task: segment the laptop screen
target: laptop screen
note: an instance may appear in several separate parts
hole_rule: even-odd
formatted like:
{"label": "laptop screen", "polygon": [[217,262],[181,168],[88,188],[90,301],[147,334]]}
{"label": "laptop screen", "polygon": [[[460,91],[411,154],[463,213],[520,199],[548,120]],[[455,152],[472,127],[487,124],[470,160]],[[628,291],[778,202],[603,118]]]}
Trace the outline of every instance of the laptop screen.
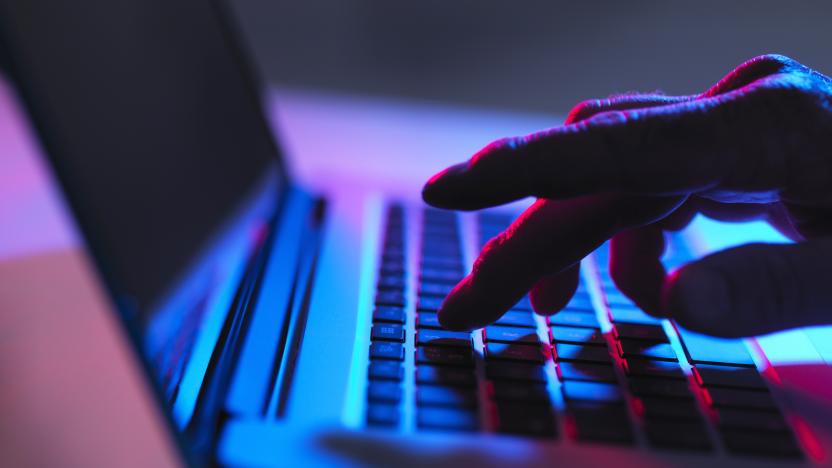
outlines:
{"label": "laptop screen", "polygon": [[197,382],[202,366],[190,372],[191,356],[200,346],[210,351],[213,327],[220,323],[234,293],[218,287],[239,276],[252,241],[272,213],[286,180],[277,149],[265,120],[257,90],[219,5],[201,0],[90,0],[82,3],[44,0],[0,0],[0,45],[18,89],[86,241],[121,311],[134,318],[170,403],[178,400],[189,371]]}

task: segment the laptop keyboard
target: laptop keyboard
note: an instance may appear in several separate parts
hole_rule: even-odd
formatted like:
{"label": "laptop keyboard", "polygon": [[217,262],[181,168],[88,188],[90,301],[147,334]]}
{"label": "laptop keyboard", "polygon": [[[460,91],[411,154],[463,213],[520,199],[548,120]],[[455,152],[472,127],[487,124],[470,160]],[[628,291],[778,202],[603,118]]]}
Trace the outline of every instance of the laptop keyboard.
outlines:
{"label": "laptop keyboard", "polygon": [[[431,431],[492,432],[544,439],[653,447],[657,449],[790,457],[802,457],[802,452],[744,341],[722,340],[698,335],[647,315],[616,289],[608,273],[606,247],[601,248],[584,261],[581,282],[571,302],[559,313],[549,317],[535,315],[526,297],[495,323],[473,333],[446,331],[439,326],[436,313],[443,299],[467,271],[463,250],[461,217],[452,212],[424,209],[412,217],[402,205],[391,205],[386,214],[369,353],[366,417],[367,426],[403,431]],[[475,215],[477,242],[480,246],[506,228],[513,218],[504,214],[482,213]],[[679,243],[672,243],[666,261],[672,266],[690,258]],[[418,223],[418,235],[410,235],[408,222]]]}

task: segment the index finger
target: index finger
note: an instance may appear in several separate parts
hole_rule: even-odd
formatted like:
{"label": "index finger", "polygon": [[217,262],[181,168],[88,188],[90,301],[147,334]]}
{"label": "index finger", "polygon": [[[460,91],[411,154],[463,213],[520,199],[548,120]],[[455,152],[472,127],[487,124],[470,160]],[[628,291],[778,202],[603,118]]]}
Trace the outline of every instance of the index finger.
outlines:
{"label": "index finger", "polygon": [[604,112],[582,121],[522,137],[498,140],[484,148],[467,162],[450,167],[433,177],[424,187],[423,196],[428,203],[438,207],[458,209],[477,209],[509,202],[529,196],[548,198],[567,198],[594,193],[611,192],[645,195],[682,195],[712,187],[731,170],[742,147],[740,135],[733,135],[730,127],[735,121],[726,122],[724,109],[738,101],[736,92],[719,96],[649,108]]}

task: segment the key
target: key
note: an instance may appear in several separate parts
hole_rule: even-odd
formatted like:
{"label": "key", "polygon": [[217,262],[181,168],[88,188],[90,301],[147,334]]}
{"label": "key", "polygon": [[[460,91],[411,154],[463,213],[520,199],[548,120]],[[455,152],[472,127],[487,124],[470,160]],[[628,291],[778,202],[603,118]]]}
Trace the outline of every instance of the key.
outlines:
{"label": "key", "polygon": [[700,385],[709,386],[720,386],[744,388],[765,390],[767,387],[762,377],[755,368],[701,364],[695,366],[695,375]]}
{"label": "key", "polygon": [[539,346],[533,346],[513,344],[491,342],[486,344],[485,351],[486,358],[490,360],[513,360],[543,363],[545,357]]}
{"label": "key", "polygon": [[404,357],[404,348],[401,343],[385,342],[373,342],[370,346],[370,357],[376,359],[386,359],[403,361]]}
{"label": "key", "polygon": [[679,419],[698,420],[703,419],[701,415],[695,401],[691,400],[671,398],[640,396],[638,400],[641,406],[641,411],[645,419]]}
{"label": "key", "polygon": [[621,293],[617,291],[613,291],[605,290],[605,296],[606,302],[609,307],[635,307],[634,302]]}
{"label": "key", "polygon": [[612,359],[606,347],[592,346],[584,346],[561,343],[554,344],[554,357],[556,361],[580,361],[602,363],[611,363]]}
{"label": "key", "polygon": [[581,295],[577,294],[572,297],[572,299],[564,306],[563,310],[568,311],[585,311],[589,312],[594,313],[594,307],[591,301],[590,296],[586,295]]}
{"label": "key", "polygon": [[446,283],[439,283],[423,282],[419,287],[419,295],[432,295],[444,297],[448,295],[453,288],[453,285]]}
{"label": "key", "polygon": [[640,396],[650,396],[680,398],[692,398],[692,394],[688,386],[688,381],[634,377],[628,380],[633,394]]}
{"label": "key", "polygon": [[620,388],[616,385],[606,383],[577,381],[563,381],[562,386],[565,399],[570,400],[591,401],[595,402],[614,403],[623,401],[623,396]]}
{"label": "key", "polygon": [[722,431],[722,438],[727,450],[734,453],[743,454],[774,456],[790,458],[797,458],[802,457],[802,453],[793,436],[789,433],[762,433],[746,431],[727,431]]}
{"label": "key", "polygon": [[463,276],[461,271],[453,271],[431,268],[430,269],[422,268],[420,272],[420,281],[423,282],[448,283],[455,285]]}
{"label": "key", "polygon": [[608,364],[599,364],[562,361],[558,363],[558,375],[560,380],[584,380],[591,381],[616,383],[616,378],[613,367]]}
{"label": "key", "polygon": [[417,328],[432,328],[441,329],[438,319],[438,315],[435,313],[424,311],[420,311],[417,316]]}
{"label": "key", "polygon": [[393,382],[377,381],[373,381],[368,385],[367,392],[367,398],[371,401],[379,401],[397,403],[401,400],[402,394],[401,386],[397,383]]}
{"label": "key", "polygon": [[420,311],[424,310],[436,312],[439,308],[444,298],[430,297],[420,297],[418,301],[418,305],[417,309]]}
{"label": "key", "polygon": [[375,360],[370,363],[368,372],[370,379],[377,380],[388,380],[401,381],[403,378],[403,368],[400,363],[393,361],[389,361]]}
{"label": "key", "polygon": [[546,382],[546,377],[544,369],[541,365],[509,362],[491,361],[486,363],[486,376],[492,380],[511,380],[537,382]]}
{"label": "key", "polygon": [[549,317],[549,322],[551,326],[567,326],[576,327],[599,328],[601,327],[595,315],[591,314],[562,311]]}
{"label": "key", "polygon": [[634,359],[626,361],[625,368],[629,376],[657,377],[681,380],[686,379],[685,375],[682,370],[678,362],[664,361],[660,361],[648,359]]}
{"label": "key", "polygon": [[416,411],[417,421],[419,428],[423,428],[449,430],[474,431],[479,428],[479,419],[476,411],[436,407],[418,407]]}
{"label": "key", "polygon": [[453,365],[462,366],[473,366],[473,360],[471,350],[467,348],[424,346],[419,346],[416,351],[416,363]]}
{"label": "key", "polygon": [[405,333],[404,329],[401,325],[381,323],[373,325],[370,337],[374,340],[404,342],[405,338]]}
{"label": "key", "polygon": [[628,307],[616,307],[610,309],[611,320],[616,324],[621,323],[643,324],[652,325],[660,325],[661,321],[650,316],[638,308]]}
{"label": "key", "polygon": [[535,345],[539,345],[539,338],[535,330],[531,330],[517,327],[493,326],[487,326],[484,331],[484,340],[487,342],[500,342],[515,343],[519,344],[524,343]]}
{"label": "key", "polygon": [[627,412],[623,404],[612,404],[581,403],[569,402],[567,409],[567,414],[572,424],[568,425],[574,432],[573,437],[580,441],[598,441],[620,443],[632,443],[634,439]]}
{"label": "key", "polygon": [[497,381],[492,383],[492,398],[499,400],[517,400],[525,402],[546,403],[550,403],[550,397],[545,384],[504,381]]}
{"label": "key", "polygon": [[646,422],[645,427],[647,438],[651,445],[661,448],[705,451],[713,448],[705,427],[701,421],[667,421],[651,420]]}
{"label": "key", "polygon": [[437,384],[449,386],[472,387],[476,385],[476,376],[471,369],[452,367],[445,367],[425,365],[420,365],[416,367],[416,382],[422,384]]}
{"label": "key", "polygon": [[396,291],[391,292],[382,290],[377,293],[375,300],[376,305],[403,307],[405,306],[405,299],[404,294]]}
{"label": "key", "polygon": [[618,337],[622,338],[644,340],[659,342],[668,342],[668,337],[661,326],[641,324],[619,323],[615,327],[616,333]]}
{"label": "key", "polygon": [[380,276],[404,276],[406,272],[405,265],[401,262],[388,261],[381,264],[379,272]]}
{"label": "key", "polygon": [[758,431],[779,432],[789,432],[790,429],[788,424],[781,414],[774,412],[770,412],[729,408],[723,408],[718,411],[718,425],[723,428],[730,429],[745,429]]}
{"label": "key", "polygon": [[459,408],[464,407],[473,408],[477,406],[478,402],[476,391],[471,389],[456,387],[450,387],[430,385],[418,385],[416,392],[416,400],[419,405],[444,406]]}
{"label": "key", "polygon": [[527,311],[508,311],[498,320],[494,323],[497,325],[513,326],[531,328],[536,328],[537,324],[532,313]]}
{"label": "key", "polygon": [[388,322],[401,324],[405,324],[405,312],[403,309],[396,307],[380,306],[375,309],[373,313],[373,322]]}
{"label": "key", "polygon": [[690,362],[694,363],[717,364],[721,364],[748,367],[755,367],[754,362],[743,341],[738,339],[723,339],[711,337],[691,332],[679,326],[678,330]]}
{"label": "key", "polygon": [[657,360],[677,361],[675,352],[670,344],[666,343],[660,343],[648,342],[637,340],[621,339],[622,356],[628,359],[635,358],[647,358]]}
{"label": "key", "polygon": [[771,396],[768,392],[724,388],[715,387],[705,390],[711,403],[715,407],[726,407],[743,408],[773,411],[778,411],[775,403]]}
{"label": "key", "polygon": [[519,300],[515,305],[510,308],[513,310],[523,310],[533,312],[532,306],[528,296],[525,296]]}
{"label": "key", "polygon": [[406,279],[402,276],[381,276],[378,281],[378,288],[403,290],[406,285]]}
{"label": "key", "polygon": [[600,330],[591,328],[565,327],[551,327],[552,343],[566,343],[582,345],[595,345],[606,346],[606,341]]}
{"label": "key", "polygon": [[417,333],[417,345],[446,346],[471,347],[471,337],[469,332],[458,332],[445,330],[429,329],[420,329]]}
{"label": "key", "polygon": [[377,403],[370,403],[367,407],[366,417],[368,425],[375,426],[390,427],[399,425],[400,413],[398,406],[393,404]]}
{"label": "key", "polygon": [[555,417],[550,406],[546,405],[537,405],[517,403],[515,402],[509,404],[504,402],[497,405],[497,428],[498,432],[503,433],[515,434],[529,436],[551,438],[556,436],[557,431],[555,421]]}

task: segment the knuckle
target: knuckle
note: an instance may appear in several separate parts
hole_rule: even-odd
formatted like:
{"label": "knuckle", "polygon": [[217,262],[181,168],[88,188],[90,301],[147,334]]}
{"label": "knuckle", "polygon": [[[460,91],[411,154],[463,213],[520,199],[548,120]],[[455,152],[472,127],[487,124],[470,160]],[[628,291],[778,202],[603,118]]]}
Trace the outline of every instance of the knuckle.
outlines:
{"label": "knuckle", "polygon": [[585,119],[601,111],[604,107],[604,100],[598,99],[589,99],[581,102],[571,109],[566,119],[565,123],[568,124],[574,123]]}

